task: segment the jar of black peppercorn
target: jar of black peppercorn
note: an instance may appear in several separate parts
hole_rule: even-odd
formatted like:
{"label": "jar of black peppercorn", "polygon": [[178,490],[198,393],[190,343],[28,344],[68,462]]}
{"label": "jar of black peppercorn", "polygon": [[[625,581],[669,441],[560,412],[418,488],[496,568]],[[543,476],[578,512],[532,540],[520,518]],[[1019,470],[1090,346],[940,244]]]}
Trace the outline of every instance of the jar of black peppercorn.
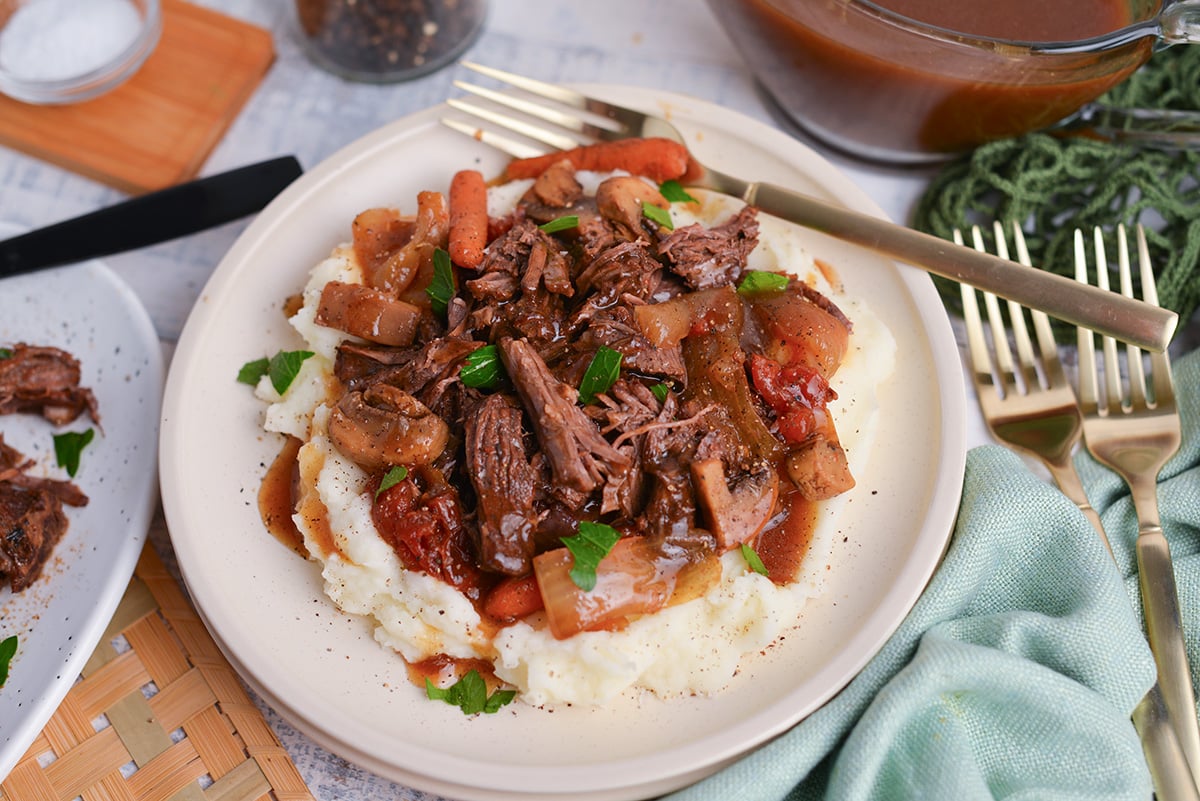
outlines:
{"label": "jar of black peppercorn", "polygon": [[302,41],[311,60],[333,73],[348,79],[379,83],[405,80],[429,73],[453,60],[469,46],[481,29],[486,12],[486,0],[295,0]]}

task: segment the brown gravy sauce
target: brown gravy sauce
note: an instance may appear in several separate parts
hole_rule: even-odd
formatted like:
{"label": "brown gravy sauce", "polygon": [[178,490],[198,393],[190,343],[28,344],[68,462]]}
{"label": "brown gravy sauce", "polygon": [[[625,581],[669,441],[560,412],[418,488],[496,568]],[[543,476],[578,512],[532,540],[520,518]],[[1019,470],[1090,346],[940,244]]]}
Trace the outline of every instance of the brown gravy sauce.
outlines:
{"label": "brown gravy sauce", "polygon": [[258,506],[260,515],[265,527],[272,536],[295,553],[303,557],[308,557],[302,535],[291,517],[295,509],[299,477],[298,453],[302,443],[294,437],[288,437],[280,452],[275,458],[265,474],[258,493]]}
{"label": "brown gravy sauce", "polygon": [[[293,514],[298,513],[307,521],[310,538],[322,556],[333,554],[337,549],[325,506],[316,492],[302,492],[302,486],[315,486],[316,473],[323,467],[321,463],[302,464],[298,457],[303,443],[294,437],[289,437],[268,469],[261,484],[258,499],[260,516],[271,536],[305,559],[310,555],[303,536],[293,521]],[[301,470],[308,470],[312,475],[302,477]]]}
{"label": "brown gravy sauce", "polygon": [[471,670],[476,670],[484,680],[490,693],[503,687],[504,683],[495,676],[493,666],[488,660],[456,658],[442,654],[414,663],[406,663],[408,678],[416,686],[424,688],[426,679],[438,686],[447,686],[455,682]]}
{"label": "brown gravy sauce", "polygon": [[784,496],[784,508],[770,527],[764,529],[759,536],[755,549],[768,572],[768,577],[777,584],[785,584],[796,579],[801,563],[808,551],[817,519],[817,504],[804,498],[798,490],[794,489]]}
{"label": "brown gravy sauce", "polygon": [[877,5],[911,19],[967,34],[1039,42],[1070,41],[1104,34],[1117,30],[1133,21],[1128,0],[1012,0],[997,2],[993,0],[871,0]]}
{"label": "brown gravy sauce", "polygon": [[[984,141],[1047,127],[1126,78],[1148,55],[1153,41],[1148,38],[1111,53],[1085,53],[1048,60],[1028,57],[1013,58],[1002,47],[992,53],[968,50],[894,30],[844,0],[728,0],[714,6],[715,12],[761,80],[784,109],[807,128],[833,143],[842,139],[883,152],[954,153]],[[915,20],[972,34],[1031,41],[1071,40],[1115,31],[1138,19],[1149,15],[1150,0],[875,0],[876,4]]]}

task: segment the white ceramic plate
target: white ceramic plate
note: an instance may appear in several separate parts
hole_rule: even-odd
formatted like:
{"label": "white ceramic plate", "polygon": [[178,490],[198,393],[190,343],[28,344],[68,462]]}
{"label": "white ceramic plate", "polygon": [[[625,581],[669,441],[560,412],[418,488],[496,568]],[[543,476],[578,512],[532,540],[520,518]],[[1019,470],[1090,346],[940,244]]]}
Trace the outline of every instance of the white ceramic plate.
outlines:
{"label": "white ceramic plate", "polygon": [[[882,645],[920,594],[943,553],[957,508],[964,462],[964,388],[949,322],[927,275],[820,235],[804,232],[809,251],[837,266],[851,296],[862,297],[897,336],[899,358],[894,377],[882,390],[882,428],[868,470],[847,506],[825,596],[806,609],[802,628],[764,657],[748,661],[727,691],[708,699],[623,701],[603,710],[568,708],[548,712],[517,703],[492,716],[465,717],[449,706],[429,702],[408,682],[401,659],[375,644],[368,622],[339,613],[322,595],[319,572],[265,533],[254,502],[260,479],[282,443],[260,429],[264,406],[235,377],[240,364],[298,344],[281,311],[282,300],[301,289],[309,268],[349,236],[351,219],[361,210],[383,204],[413,210],[418,189],[445,189],[454,170],[474,166],[494,176],[505,160],[490,148],[438,125],[445,108],[436,108],[393,123],[344,149],[293,184],[254,221],[215,271],[187,324],[175,354],[165,396],[160,474],[168,523],[184,579],[203,618],[243,677],[292,723],[332,751],[396,781],[461,799],[627,799],[648,797],[698,780],[811,713],[847,683]],[[668,115],[690,134],[692,149],[703,162],[744,177],[770,179],[881,217],[882,212],[842,175],[809,149],[758,122],[692,99],[630,88],[591,86],[588,91]]]}
{"label": "white ceramic plate", "polygon": [[[82,384],[91,388],[97,397],[103,429],[84,450],[74,482],[90,497],[87,507],[66,509],[70,524],[37,582],[19,595],[0,588],[0,640],[15,633],[20,639],[8,681],[0,690],[0,779],[4,779],[29,747],[75,681],[118,606],[143,546],[157,499],[156,451],[163,372],[161,347],[148,316],[133,292],[99,261],[0,280],[0,347],[19,342],[60,347],[81,360]],[[97,428],[86,416],[60,429],[33,415],[0,415],[0,431],[8,444],[37,461],[34,474],[68,477],[55,463],[52,435],[67,430]],[[0,224],[0,236],[19,232],[8,224]]]}

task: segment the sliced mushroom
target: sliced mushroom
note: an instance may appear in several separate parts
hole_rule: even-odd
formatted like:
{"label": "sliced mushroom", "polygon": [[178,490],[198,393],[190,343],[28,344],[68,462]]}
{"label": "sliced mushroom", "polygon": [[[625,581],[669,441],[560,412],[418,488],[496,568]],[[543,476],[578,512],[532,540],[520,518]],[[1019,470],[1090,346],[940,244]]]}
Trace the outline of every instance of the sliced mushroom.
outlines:
{"label": "sliced mushroom", "polygon": [[328,426],[330,438],[341,453],[368,471],[374,471],[395,465],[416,466],[430,463],[440,455],[446,446],[450,434],[447,424],[414,397],[395,387],[385,384],[376,384],[361,392],[350,392],[343,397],[331,413]]}
{"label": "sliced mushroom", "polygon": [[845,453],[836,437],[817,437],[810,443],[788,455],[785,463],[788,474],[805,498],[812,500],[822,500],[834,497],[854,487],[855,481],[849,469]]}
{"label": "sliced mushroom", "polygon": [[575,176],[575,169],[569,160],[563,159],[550,166],[537,178],[531,189],[531,194],[547,206],[558,208],[567,208],[576,202],[582,194],[582,188]]}
{"label": "sliced mushroom", "polygon": [[611,221],[627,228],[632,238],[637,239],[642,231],[643,203],[646,202],[663,209],[669,208],[669,204],[656,188],[640,178],[629,176],[615,176],[607,179],[600,183],[595,196],[598,209],[601,215]]}
{"label": "sliced mushroom", "polygon": [[720,550],[724,551],[751,540],[759,533],[773,515],[779,495],[779,480],[777,472],[765,461],[757,471],[734,482],[732,492],[726,478],[723,463],[716,458],[700,460],[692,463],[691,470],[698,500],[710,530],[716,538]]}

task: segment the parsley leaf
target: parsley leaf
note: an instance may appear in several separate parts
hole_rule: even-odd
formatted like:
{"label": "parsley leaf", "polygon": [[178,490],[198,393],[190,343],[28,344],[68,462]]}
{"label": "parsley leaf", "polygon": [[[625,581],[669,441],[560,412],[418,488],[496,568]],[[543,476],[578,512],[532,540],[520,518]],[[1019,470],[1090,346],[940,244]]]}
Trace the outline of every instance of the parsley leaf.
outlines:
{"label": "parsley leaf", "polygon": [[659,191],[663,198],[671,202],[688,202],[693,203],[698,201],[686,191],[679,181],[671,179],[660,184]]}
{"label": "parsley leaf", "polygon": [[434,250],[433,258],[434,273],[429,285],[425,291],[430,300],[434,312],[440,315],[446,314],[449,302],[457,292],[457,284],[449,255],[444,249],[438,248]]}
{"label": "parsley leaf", "polygon": [[502,707],[511,702],[516,696],[516,690],[497,690],[488,697],[483,710],[484,714],[494,714]]}
{"label": "parsley leaf", "polygon": [[468,355],[460,371],[460,378],[463,384],[469,387],[487,389],[493,388],[498,384],[503,373],[503,367],[498,354],[498,349],[496,345],[487,345],[474,351]]}
{"label": "parsley leaf", "polygon": [[776,292],[784,290],[788,286],[789,278],[782,274],[764,271],[751,270],[747,272],[737,288],[738,293],[744,295],[765,292]]}
{"label": "parsley leaf", "polygon": [[13,355],[13,351],[7,348],[0,348],[0,360],[11,358]]}
{"label": "parsley leaf", "polygon": [[408,477],[408,469],[402,465],[398,465],[392,467],[385,473],[375,494],[376,499],[384,492]]}
{"label": "parsley leaf", "polygon": [[0,641],[0,688],[6,683],[8,677],[11,660],[17,651],[18,643],[18,639],[17,635],[12,635],[5,639]]}
{"label": "parsley leaf", "polygon": [[578,227],[579,223],[579,219],[577,215],[569,215],[556,218],[540,225],[539,228],[546,233],[554,233],[560,231]]}
{"label": "parsley leaf", "polygon": [[426,677],[425,684],[427,697],[432,700],[440,700],[460,708],[465,715],[472,715],[481,713],[493,714],[515,698],[516,690],[498,690],[488,695],[486,683],[478,672],[472,668],[455,683],[446,689],[439,688]]}
{"label": "parsley leaf", "polygon": [[270,358],[263,358],[245,363],[239,370],[237,378],[239,382],[255,386],[264,375],[269,375],[273,387],[279,395],[284,395],[298,374],[304,361],[315,354],[310,351],[298,350],[300,351],[280,351]]}
{"label": "parsley leaf", "polygon": [[643,215],[647,218],[658,224],[668,230],[673,230],[673,223],[669,211],[653,204],[648,201],[643,201],[642,206]]}
{"label": "parsley leaf", "polygon": [[665,401],[670,392],[670,387],[665,382],[661,382],[649,388],[654,395],[661,403]]}
{"label": "parsley leaf", "polygon": [[69,476],[74,477],[78,471],[82,450],[93,440],[95,431],[91,428],[81,432],[67,432],[53,436],[56,459],[59,466],[65,468]]}
{"label": "parsley leaf", "polygon": [[281,351],[269,360],[267,373],[274,388],[279,395],[283,395],[290,386],[298,374],[304,361],[313,356],[314,352],[301,350],[302,351]]}
{"label": "parsley leaf", "polygon": [[256,385],[263,375],[267,373],[270,360],[267,358],[260,359],[248,362],[241,367],[238,373],[237,379],[239,382],[251,385]]}
{"label": "parsley leaf", "polygon": [[609,525],[588,521],[579,521],[579,533],[575,536],[561,540],[574,557],[574,565],[568,573],[576,586],[589,593],[597,585],[596,569],[603,558],[609,553],[620,538],[620,534]]}
{"label": "parsley leaf", "polygon": [[581,380],[579,388],[579,402],[588,404],[594,401],[596,395],[606,392],[615,382],[619,376],[623,355],[619,352],[605,346],[600,346],[591,361]]}
{"label": "parsley leaf", "polygon": [[748,543],[741,543],[740,549],[743,556],[751,570],[761,575],[768,576],[768,570],[755,550]]}

